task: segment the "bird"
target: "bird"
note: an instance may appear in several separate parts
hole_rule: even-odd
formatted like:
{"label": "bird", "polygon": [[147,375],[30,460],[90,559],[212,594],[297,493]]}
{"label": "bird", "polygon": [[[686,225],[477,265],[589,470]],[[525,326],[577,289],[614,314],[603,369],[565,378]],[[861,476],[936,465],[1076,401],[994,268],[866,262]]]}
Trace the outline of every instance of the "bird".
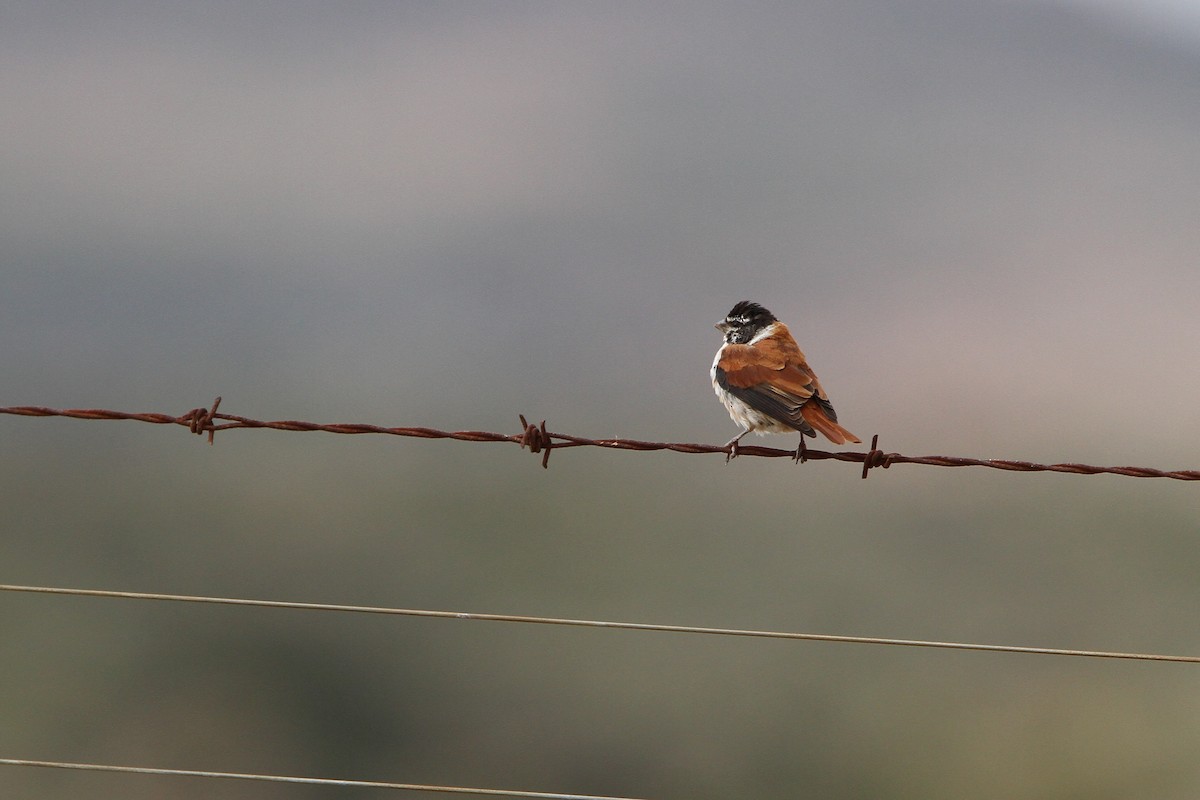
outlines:
{"label": "bird", "polygon": [[834,444],[861,443],[860,439],[837,422],[837,415],[826,393],[786,325],[758,303],[741,300],[715,328],[723,333],[724,342],[717,352],[711,368],[711,379],[715,393],[727,409],[733,421],[744,429],[726,444],[727,460],[737,456],[738,443],[747,434],[801,432],[795,460],[802,460],[805,452],[804,436],[814,437],[818,431]]}

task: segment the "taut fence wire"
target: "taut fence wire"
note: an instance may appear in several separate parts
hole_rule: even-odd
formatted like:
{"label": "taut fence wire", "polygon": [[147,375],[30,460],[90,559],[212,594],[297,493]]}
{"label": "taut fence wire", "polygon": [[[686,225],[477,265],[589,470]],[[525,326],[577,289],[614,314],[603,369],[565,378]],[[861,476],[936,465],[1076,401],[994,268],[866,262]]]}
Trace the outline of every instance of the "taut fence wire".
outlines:
{"label": "taut fence wire", "polygon": [[924,648],[1129,660],[1200,663],[1200,656],[1174,655],[939,641],[747,629],[738,629],[662,624],[545,617],[488,613],[315,603],[222,597],[0,584],[0,592],[10,592],[208,604],[416,617],[642,631],[661,633],[677,633],[784,640],[793,640]]}
{"label": "taut fence wire", "polygon": [[131,774],[219,779],[328,786],[416,791],[522,798],[532,798],[536,800],[638,800],[634,798],[606,796],[463,787],[324,778],[157,768],[0,758],[0,766],[21,766]]}
{"label": "taut fence wire", "polygon": [[878,450],[878,433],[873,437],[870,449],[865,452],[830,452],[805,448],[793,451],[753,445],[739,445],[735,452],[728,446],[673,442],[660,442],[618,438],[598,439],[547,431],[545,419],[538,426],[530,423],[520,414],[521,433],[507,434],[473,430],[447,431],[424,427],[390,427],[359,423],[324,424],[295,420],[264,421],[217,411],[222,398],[217,397],[210,408],[196,408],[178,416],[161,413],[134,413],[100,409],[57,409],[35,406],[0,407],[0,414],[34,417],[63,417],[87,420],[129,420],[153,424],[182,426],[199,435],[206,435],[211,445],[218,431],[241,429],[267,429],[295,432],[322,432],[338,434],[375,434],[432,439],[449,439],[468,442],[501,442],[514,443],[541,455],[542,467],[547,467],[551,451],[575,447],[594,447],[641,452],[665,450],[684,454],[716,454],[772,458],[786,457],[798,461],[832,460],[862,464],[862,479],[877,467],[888,468],[896,464],[914,464],[948,467],[976,466],[1018,472],[1053,472],[1089,475],[1106,474],[1134,477],[1200,481],[1200,470],[1168,470],[1130,466],[1098,466],[1076,463],[1041,464],[1027,461],[946,456],[911,456]]}

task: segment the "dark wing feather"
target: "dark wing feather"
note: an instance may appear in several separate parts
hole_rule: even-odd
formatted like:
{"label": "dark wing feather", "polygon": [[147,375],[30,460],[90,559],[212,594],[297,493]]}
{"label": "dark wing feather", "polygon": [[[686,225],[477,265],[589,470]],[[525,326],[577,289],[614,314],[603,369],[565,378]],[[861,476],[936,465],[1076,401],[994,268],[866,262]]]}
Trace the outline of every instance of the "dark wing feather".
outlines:
{"label": "dark wing feather", "polygon": [[799,397],[792,393],[776,388],[765,382],[753,383],[749,385],[737,385],[746,383],[748,377],[743,374],[746,370],[739,370],[732,375],[718,365],[715,371],[717,383],[723,389],[752,408],[799,431],[808,436],[815,436],[815,431],[803,417],[800,410],[812,396]]}
{"label": "dark wing feather", "polygon": [[[823,416],[836,425],[837,416],[816,376],[809,367],[804,356],[783,325],[778,332],[753,345],[728,344],[723,350],[718,367],[720,385],[752,408],[808,435],[816,435],[810,421],[818,407],[821,413],[814,419],[823,424]],[[807,403],[813,407],[808,408],[808,420],[802,412]]]}

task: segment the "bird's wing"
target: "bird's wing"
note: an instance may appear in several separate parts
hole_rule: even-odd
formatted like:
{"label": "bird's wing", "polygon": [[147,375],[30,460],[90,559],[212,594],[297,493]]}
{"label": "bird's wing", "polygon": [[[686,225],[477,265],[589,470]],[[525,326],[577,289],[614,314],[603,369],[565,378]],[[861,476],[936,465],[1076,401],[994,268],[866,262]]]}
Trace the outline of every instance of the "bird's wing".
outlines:
{"label": "bird's wing", "polygon": [[[752,408],[809,435],[814,435],[813,429],[801,414],[801,408],[813,397],[825,408],[829,404],[815,376],[804,361],[802,353],[793,346],[794,354],[781,347],[763,347],[762,344],[774,344],[769,339],[757,345],[726,344],[716,366],[716,377],[719,385]],[[832,407],[825,409],[832,417]]]}

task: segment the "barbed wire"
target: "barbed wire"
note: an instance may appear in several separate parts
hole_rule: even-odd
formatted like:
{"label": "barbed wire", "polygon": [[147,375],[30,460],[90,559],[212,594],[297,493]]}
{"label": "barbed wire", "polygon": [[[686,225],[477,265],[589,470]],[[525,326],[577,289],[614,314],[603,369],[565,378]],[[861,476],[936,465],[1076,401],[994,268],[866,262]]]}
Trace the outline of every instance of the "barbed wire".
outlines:
{"label": "barbed wire", "polygon": [[657,632],[876,645],[1114,659],[1200,663],[1200,656],[1190,656],[955,642],[745,629],[724,628],[484,613],[285,601],[88,589],[0,584],[0,591],[122,599],[146,600],[319,611],[533,624]]}
{"label": "barbed wire", "polygon": [[1167,470],[1130,466],[1097,466],[1078,463],[1041,464],[1027,461],[946,456],[911,456],[878,450],[878,433],[874,436],[868,452],[831,452],[801,447],[795,451],[754,445],[722,446],[692,443],[647,441],[621,438],[596,439],[547,431],[545,419],[538,425],[530,424],[523,415],[519,415],[522,431],[513,435],[476,430],[448,431],[425,427],[390,427],[359,423],[323,424],[297,420],[264,421],[217,411],[222,399],[217,397],[210,408],[195,408],[179,416],[157,413],[134,413],[100,409],[57,409],[35,406],[0,407],[0,414],[36,417],[63,417],[87,420],[129,420],[153,424],[182,426],[199,435],[206,434],[211,445],[217,431],[247,428],[302,432],[322,432],[338,434],[376,434],[433,439],[448,439],[470,442],[509,442],[542,454],[541,465],[547,469],[551,450],[585,446],[632,451],[669,451],[688,454],[715,454],[772,458],[786,457],[798,462],[832,460],[862,464],[862,479],[878,466],[886,469],[896,464],[914,464],[948,467],[976,466],[1018,472],[1053,472],[1089,475],[1104,474],[1146,478],[1165,478],[1186,481],[1200,481],[1200,470]]}
{"label": "barbed wire", "polygon": [[572,794],[415,784],[343,779],[335,779],[244,773],[221,772],[108,765],[4,758],[0,758],[0,765],[50,768],[132,774],[219,779],[228,779],[296,784],[417,791],[524,798],[533,798],[537,800],[639,800],[634,798],[579,794]]}

